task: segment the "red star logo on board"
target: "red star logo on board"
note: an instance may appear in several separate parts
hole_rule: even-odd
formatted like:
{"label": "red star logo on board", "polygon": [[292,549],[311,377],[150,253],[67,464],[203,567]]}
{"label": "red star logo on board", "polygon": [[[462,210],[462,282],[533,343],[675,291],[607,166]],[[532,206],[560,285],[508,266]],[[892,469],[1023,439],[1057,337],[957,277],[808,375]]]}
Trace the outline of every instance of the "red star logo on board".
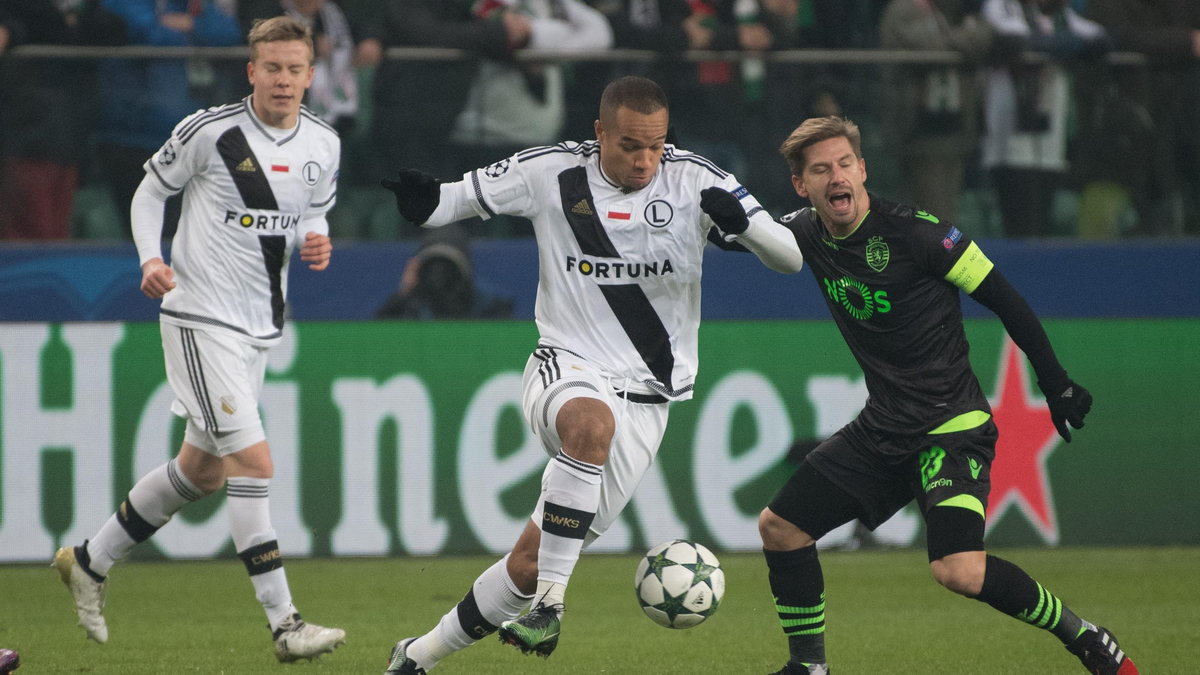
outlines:
{"label": "red star logo on board", "polygon": [[1059,533],[1045,464],[1050,454],[1058,444],[1059,438],[1044,400],[1031,397],[1024,355],[1007,336],[1002,350],[996,392],[991,398],[994,419],[1000,433],[996,448],[996,458],[991,467],[991,488],[986,529],[991,530],[1014,504],[1038,531],[1045,543],[1058,543]]}

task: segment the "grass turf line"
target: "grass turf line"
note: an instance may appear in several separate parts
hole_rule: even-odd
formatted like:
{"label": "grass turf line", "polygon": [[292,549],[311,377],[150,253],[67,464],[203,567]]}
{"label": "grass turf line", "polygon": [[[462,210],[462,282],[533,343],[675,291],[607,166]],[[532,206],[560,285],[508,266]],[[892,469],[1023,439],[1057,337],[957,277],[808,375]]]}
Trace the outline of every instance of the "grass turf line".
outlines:
{"label": "grass turf line", "polygon": [[[264,616],[238,561],[130,563],[114,567],[108,598],[109,644],[88,642],[76,624],[69,595],[49,566],[0,565],[0,646],[20,651],[24,673],[158,674],[167,672],[244,674],[301,672],[380,673],[395,640],[424,632],[461,598],[471,581],[495,559],[490,557],[289,560],[286,564],[295,601],[308,620],[348,630],[348,644],[315,662],[284,666],[275,661]],[[492,637],[442,662],[439,675],[646,673],[660,674],[769,673],[786,661],[786,644],[774,614],[762,556],[750,553],[720,555],[729,586],[718,614],[697,628],[678,632],[658,627],[640,613],[632,587],[636,556],[584,555],[570,586],[562,643],[548,662],[523,655]],[[826,552],[821,555],[827,583],[827,648],[831,663],[840,675],[915,672],[931,675],[1075,673],[1083,670],[1052,636],[939,588],[929,575],[923,551]],[[1137,548],[998,549],[992,552],[1020,565],[1077,612],[1112,629],[1145,673],[1166,675],[1196,672],[1191,650],[1200,634],[1195,621],[1200,589],[1193,579],[1200,566],[1200,548]]]}

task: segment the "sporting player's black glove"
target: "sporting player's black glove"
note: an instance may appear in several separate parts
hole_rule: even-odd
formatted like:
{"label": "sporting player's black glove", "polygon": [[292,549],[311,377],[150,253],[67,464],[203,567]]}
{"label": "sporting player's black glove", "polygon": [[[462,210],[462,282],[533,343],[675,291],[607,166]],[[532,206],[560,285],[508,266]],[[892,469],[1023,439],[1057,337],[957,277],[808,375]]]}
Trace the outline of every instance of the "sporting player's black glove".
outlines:
{"label": "sporting player's black glove", "polygon": [[701,191],[700,207],[716,224],[725,234],[739,235],[745,232],[749,224],[748,215],[738,199],[731,193],[719,187],[710,187]]}
{"label": "sporting player's black glove", "polygon": [[1093,398],[1089,391],[1071,380],[1067,379],[1062,383],[1045,384],[1039,379],[1038,384],[1046,398],[1052,420],[1058,432],[1069,443],[1072,437],[1067,424],[1077,429],[1084,427],[1084,418],[1091,409]]}
{"label": "sporting player's black glove", "polygon": [[408,168],[398,170],[398,180],[382,179],[380,184],[395,194],[398,210],[405,219],[416,225],[424,224],[439,204],[440,200],[440,181],[432,176],[417,170]]}

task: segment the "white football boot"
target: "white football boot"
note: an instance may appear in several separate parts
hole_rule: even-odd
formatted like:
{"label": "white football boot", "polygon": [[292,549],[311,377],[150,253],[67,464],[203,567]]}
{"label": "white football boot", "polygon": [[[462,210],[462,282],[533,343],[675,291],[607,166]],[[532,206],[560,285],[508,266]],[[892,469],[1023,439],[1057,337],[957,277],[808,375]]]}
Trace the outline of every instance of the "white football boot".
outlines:
{"label": "white football boot", "polygon": [[105,602],[106,582],[96,581],[78,562],[74,547],[60,547],[55,554],[52,566],[58,570],[60,577],[71,593],[79,620],[78,625],[85,629],[88,638],[102,644],[108,640],[108,631],[103,612]]}
{"label": "white football boot", "polygon": [[336,647],[345,643],[345,631],[337,628],[329,628],[305,622],[297,612],[280,624],[273,634],[276,656],[280,662],[291,662],[303,659],[312,659],[322,654],[332,652]]}

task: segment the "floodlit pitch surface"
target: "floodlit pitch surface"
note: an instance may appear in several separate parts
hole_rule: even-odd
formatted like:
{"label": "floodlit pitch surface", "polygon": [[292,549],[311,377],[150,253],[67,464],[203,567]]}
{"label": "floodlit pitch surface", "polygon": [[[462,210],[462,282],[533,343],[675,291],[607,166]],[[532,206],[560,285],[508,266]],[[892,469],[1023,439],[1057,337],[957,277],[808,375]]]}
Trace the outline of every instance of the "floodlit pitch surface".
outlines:
{"label": "floodlit pitch surface", "polygon": [[[0,647],[19,650],[23,673],[81,673],[130,675],[172,673],[380,673],[395,640],[425,631],[461,598],[470,583],[493,559],[481,557],[424,558],[291,560],[287,566],[295,600],[307,619],[347,629],[348,644],[314,663],[288,666],[275,663],[264,618],[240,562],[132,562],[116,567],[110,581],[107,612],[111,638],[106,646],[88,642],[76,624],[68,593],[49,566],[0,565]],[[580,563],[570,588],[561,644],[548,663],[501,645],[494,636],[444,662],[435,672],[445,675],[646,673],[695,675],[774,672],[786,661],[786,644],[774,614],[765,565],[760,555],[722,552],[729,587],[717,615],[693,630],[672,631],[653,624],[639,610],[632,585],[637,556],[586,555]],[[822,552],[827,588],[827,651],[838,674],[921,673],[925,675],[1083,673],[1082,669],[1052,636],[939,588],[929,575],[923,551]],[[998,549],[992,552],[1018,563],[1080,614],[1112,629],[1145,674],[1195,673],[1197,666],[1200,548],[1065,548],[1061,549]]]}

